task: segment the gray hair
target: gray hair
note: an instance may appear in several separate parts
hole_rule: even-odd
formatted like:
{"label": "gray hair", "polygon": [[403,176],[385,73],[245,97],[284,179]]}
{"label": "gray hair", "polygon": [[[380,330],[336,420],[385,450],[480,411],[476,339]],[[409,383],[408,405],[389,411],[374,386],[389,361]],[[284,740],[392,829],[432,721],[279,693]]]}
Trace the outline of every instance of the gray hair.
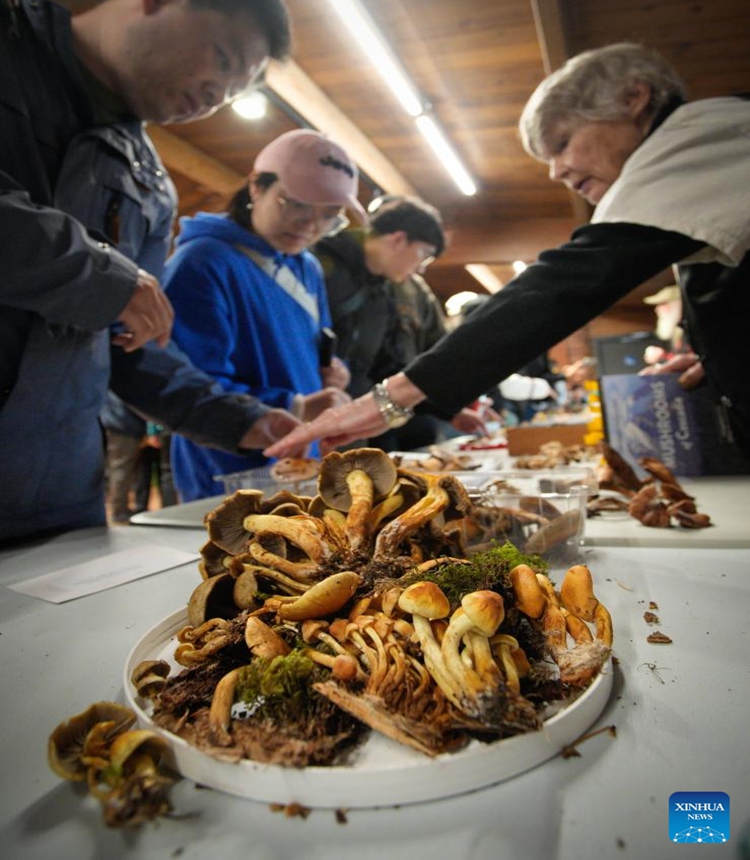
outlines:
{"label": "gray hair", "polygon": [[527,103],[520,118],[519,129],[524,149],[535,158],[546,161],[554,131],[562,123],[572,129],[589,122],[619,119],[627,115],[627,98],[634,83],[645,83],[650,87],[651,97],[646,112],[646,119],[653,119],[668,102],[677,97],[686,98],[686,86],[674,69],[656,52],[635,43],[619,43],[584,52],[568,60],[562,67],[551,74],[539,85]]}

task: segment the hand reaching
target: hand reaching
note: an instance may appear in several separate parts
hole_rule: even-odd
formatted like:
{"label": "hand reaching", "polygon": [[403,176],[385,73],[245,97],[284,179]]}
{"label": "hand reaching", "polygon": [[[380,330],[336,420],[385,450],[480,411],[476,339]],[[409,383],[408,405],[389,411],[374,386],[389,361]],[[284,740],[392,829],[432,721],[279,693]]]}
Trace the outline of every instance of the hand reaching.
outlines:
{"label": "hand reaching", "polygon": [[165,347],[169,341],[174,315],[171,304],[160,287],[158,280],[144,270],[139,269],[135,292],[117,320],[124,325],[124,330],[113,337],[112,341],[115,345],[122,346],[126,352],[132,352],[154,338],[160,346]]}
{"label": "hand reaching", "polygon": [[[280,409],[271,409],[255,422],[246,432],[239,443],[239,447],[247,449],[261,449],[289,434],[294,429],[301,426],[300,421],[287,411]],[[290,448],[290,456],[304,456],[306,448],[306,443]]]}
{"label": "hand reaching", "polygon": [[661,363],[651,365],[640,371],[638,375],[651,375],[671,373],[680,373],[678,381],[683,388],[690,389],[698,385],[705,377],[705,371],[698,355],[691,353],[679,353]]}
{"label": "hand reaching", "polygon": [[317,439],[321,439],[321,451],[324,453],[336,447],[358,439],[379,435],[387,428],[371,394],[367,394],[347,404],[323,411],[310,423],[295,429],[287,436],[267,448],[264,452],[265,456],[275,457],[296,456],[300,448]]}
{"label": "hand reaching", "polygon": [[465,408],[455,415],[450,423],[455,429],[464,434],[476,435],[485,437],[491,435],[488,430],[487,423],[495,423],[499,425],[502,421],[501,417],[494,409],[487,407],[481,413],[473,409]]}

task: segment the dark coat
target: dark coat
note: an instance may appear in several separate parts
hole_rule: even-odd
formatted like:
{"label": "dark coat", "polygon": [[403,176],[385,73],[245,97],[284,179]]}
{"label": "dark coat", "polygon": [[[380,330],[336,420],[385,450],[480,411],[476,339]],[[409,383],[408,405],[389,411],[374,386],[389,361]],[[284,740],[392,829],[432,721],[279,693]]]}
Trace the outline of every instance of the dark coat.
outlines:
{"label": "dark coat", "polygon": [[73,56],[69,12],[45,0],[23,0],[18,8],[1,1],[0,12],[0,234],[3,238],[0,275],[0,540],[104,523],[103,444],[99,416],[109,384],[124,401],[165,426],[227,450],[236,450],[236,442],[266,408],[253,398],[225,394],[208,376],[197,371],[175,346],[164,350],[152,343],[130,354],[110,346],[110,327],[134,293],[138,264],[161,272],[174,210],[174,190],[140,122],[94,127],[93,110]]}

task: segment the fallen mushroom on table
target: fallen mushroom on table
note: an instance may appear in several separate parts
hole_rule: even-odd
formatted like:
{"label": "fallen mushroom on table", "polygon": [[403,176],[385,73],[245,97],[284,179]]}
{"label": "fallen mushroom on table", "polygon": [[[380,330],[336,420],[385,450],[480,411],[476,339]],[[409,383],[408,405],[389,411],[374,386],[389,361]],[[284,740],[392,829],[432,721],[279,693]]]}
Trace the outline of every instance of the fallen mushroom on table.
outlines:
{"label": "fallen mushroom on table", "polygon": [[649,476],[641,481],[634,470],[618,452],[606,443],[602,443],[603,463],[599,466],[597,476],[600,489],[613,492],[618,495],[591,498],[587,507],[589,516],[595,516],[605,511],[625,510],[645,526],[653,528],[669,528],[675,526],[691,529],[710,527],[711,521],[709,515],[699,512],[695,499],[686,492],[671,469],[655,457],[640,457],[638,463]]}

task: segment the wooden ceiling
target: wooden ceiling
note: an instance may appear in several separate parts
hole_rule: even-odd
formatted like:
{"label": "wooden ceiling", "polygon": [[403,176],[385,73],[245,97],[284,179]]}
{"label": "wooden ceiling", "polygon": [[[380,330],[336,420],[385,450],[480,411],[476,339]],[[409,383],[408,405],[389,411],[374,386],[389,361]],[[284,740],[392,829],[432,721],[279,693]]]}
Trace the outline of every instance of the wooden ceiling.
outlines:
{"label": "wooden ceiling", "polygon": [[[380,192],[414,192],[441,209],[451,241],[447,252],[429,269],[428,280],[442,298],[464,289],[482,290],[463,267],[468,263],[486,263],[503,282],[509,280],[511,260],[533,260],[539,251],[560,243],[589,215],[586,206],[548,179],[546,167],[526,156],[520,144],[516,123],[528,97],[547,72],[582,50],[624,40],[637,41],[659,50],[684,75],[693,99],[750,89],[750,2],[746,0],[360,0],[382,31],[478,185],[478,194],[467,198],[456,187],[408,117],[349,36],[329,0],[286,0],[293,22],[293,61],[270,69],[266,88],[273,104],[263,121],[242,121],[230,107],[199,123],[154,130],[154,138],[179,189],[181,214],[220,210],[250,168],[255,154],[276,135],[303,123],[325,130],[351,151],[363,172],[359,195],[365,204]],[[613,313],[649,321],[653,314],[640,299],[654,288],[650,283],[634,293]]]}

